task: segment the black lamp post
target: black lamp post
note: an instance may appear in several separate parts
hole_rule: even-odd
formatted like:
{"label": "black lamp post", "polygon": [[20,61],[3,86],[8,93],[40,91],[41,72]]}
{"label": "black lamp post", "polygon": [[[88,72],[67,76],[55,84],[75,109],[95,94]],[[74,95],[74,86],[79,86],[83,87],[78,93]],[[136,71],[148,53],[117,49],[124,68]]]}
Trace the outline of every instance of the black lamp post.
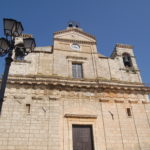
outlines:
{"label": "black lamp post", "polygon": [[23,31],[24,30],[22,25],[21,22],[19,22],[13,19],[8,19],[6,18],[3,20],[4,24],[4,33],[6,37],[7,38],[0,38],[0,55],[1,57],[7,55],[6,59],[4,60],[6,61],[4,73],[1,84],[0,95],[0,112],[1,114],[2,107],[5,91],[10,66],[13,60],[12,55],[14,50],[15,56],[22,57],[26,56],[29,53],[33,51],[36,45],[35,42],[34,38],[27,38],[23,39],[23,43],[15,44],[15,37],[20,37]]}

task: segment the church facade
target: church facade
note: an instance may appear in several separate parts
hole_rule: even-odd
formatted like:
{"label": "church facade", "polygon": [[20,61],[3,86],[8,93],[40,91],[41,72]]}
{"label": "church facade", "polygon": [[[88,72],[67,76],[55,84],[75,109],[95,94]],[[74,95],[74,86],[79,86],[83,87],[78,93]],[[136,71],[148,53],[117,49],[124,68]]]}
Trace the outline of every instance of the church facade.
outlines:
{"label": "church facade", "polygon": [[[10,71],[5,97],[3,104],[2,113],[0,119],[0,149],[3,150],[150,150],[150,102],[148,96],[150,92],[150,88],[145,86],[142,81],[139,69],[137,65],[132,46],[117,43],[111,56],[107,57],[100,54],[97,50],[95,37],[85,32],[77,26],[70,24],[65,30],[59,31],[54,33],[52,46],[44,47],[36,47],[34,52],[25,57],[23,60],[16,58],[12,64]],[[30,35],[23,35],[22,38]]]}

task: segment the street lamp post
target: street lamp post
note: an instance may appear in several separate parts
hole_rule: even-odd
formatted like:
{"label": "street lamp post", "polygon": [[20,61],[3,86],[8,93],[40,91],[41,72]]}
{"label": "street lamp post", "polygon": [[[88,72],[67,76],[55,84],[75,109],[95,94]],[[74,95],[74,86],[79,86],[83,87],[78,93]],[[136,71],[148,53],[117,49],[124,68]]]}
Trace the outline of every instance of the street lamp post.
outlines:
{"label": "street lamp post", "polygon": [[4,18],[3,23],[4,21],[4,33],[6,37],[4,38],[0,38],[0,56],[2,57],[6,55],[8,56],[5,59],[5,68],[1,83],[0,96],[0,114],[2,110],[2,105],[3,103],[6,86],[7,81],[9,72],[9,69],[13,60],[12,56],[14,52],[15,54],[15,56],[23,57],[27,55],[34,50],[35,46],[36,46],[34,38],[27,38],[23,39],[23,42],[18,44],[15,44],[15,38],[21,36],[21,35],[23,31],[24,30],[22,25],[21,22],[19,22],[13,19],[10,19]]}

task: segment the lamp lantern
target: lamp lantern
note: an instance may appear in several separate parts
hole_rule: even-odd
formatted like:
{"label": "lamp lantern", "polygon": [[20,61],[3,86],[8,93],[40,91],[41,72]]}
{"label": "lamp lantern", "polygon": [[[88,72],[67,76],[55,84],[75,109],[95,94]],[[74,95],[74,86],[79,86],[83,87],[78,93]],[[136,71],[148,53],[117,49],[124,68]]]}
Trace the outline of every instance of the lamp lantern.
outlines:
{"label": "lamp lantern", "polygon": [[33,51],[36,46],[35,39],[33,38],[25,38],[27,39],[23,39],[24,46],[26,49],[27,54],[28,53]]}
{"label": "lamp lantern", "polygon": [[8,40],[4,38],[0,38],[0,56],[7,52],[10,46]]}
{"label": "lamp lantern", "polygon": [[3,23],[4,21],[4,34],[7,36],[12,36],[16,37],[21,35],[23,30],[24,30],[22,25],[21,22],[17,22],[16,20],[12,19],[4,18]]}

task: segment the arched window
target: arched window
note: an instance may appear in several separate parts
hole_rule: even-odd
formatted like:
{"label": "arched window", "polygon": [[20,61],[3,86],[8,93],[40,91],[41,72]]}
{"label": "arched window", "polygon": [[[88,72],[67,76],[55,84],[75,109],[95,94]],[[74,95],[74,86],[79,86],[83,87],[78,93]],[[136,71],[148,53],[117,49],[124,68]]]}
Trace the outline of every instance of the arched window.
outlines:
{"label": "arched window", "polygon": [[125,67],[132,67],[132,64],[131,57],[128,53],[124,53],[122,56],[123,58],[123,62]]}

